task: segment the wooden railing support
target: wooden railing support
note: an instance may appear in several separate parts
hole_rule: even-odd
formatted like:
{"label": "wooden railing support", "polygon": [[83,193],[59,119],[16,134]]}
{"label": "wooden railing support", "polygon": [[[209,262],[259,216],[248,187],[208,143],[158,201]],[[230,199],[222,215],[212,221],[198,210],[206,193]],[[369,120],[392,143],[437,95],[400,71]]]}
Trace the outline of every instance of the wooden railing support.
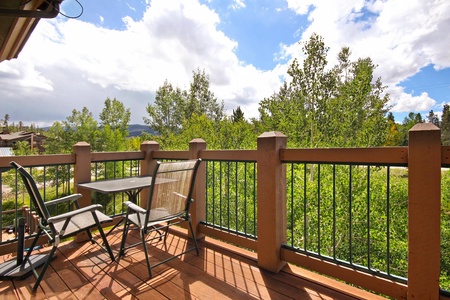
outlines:
{"label": "wooden railing support", "polygon": [[[89,206],[92,202],[91,191],[86,189],[78,188],[77,184],[82,183],[91,182],[91,147],[89,143],[83,142],[77,142],[73,147],[73,152],[75,156],[74,175],[74,189],[75,193],[79,193],[83,195],[78,201],[81,207]],[[79,242],[83,241],[88,240],[88,235],[84,232],[77,234],[75,240]]]}
{"label": "wooden railing support", "polygon": [[[199,226],[200,222],[206,220],[206,193],[205,195],[206,187],[206,163],[202,162],[199,167],[197,174],[194,188],[193,193],[193,197],[194,201],[191,205],[190,212],[191,210],[191,218],[194,231],[195,231],[196,239],[201,239],[205,235],[199,232]],[[189,159],[195,159],[199,158],[202,150],[206,150],[207,146],[206,142],[202,139],[197,138],[190,141],[189,146]]]}
{"label": "wooden railing support", "polygon": [[409,132],[408,161],[408,196],[409,200],[408,207],[408,278],[407,299],[439,299],[440,248],[440,212],[441,190],[441,150],[440,129],[431,123],[418,123]]}
{"label": "wooden railing support", "polygon": [[279,150],[286,148],[287,137],[279,132],[266,132],[258,137],[257,146],[257,202],[257,235],[258,265],[265,269],[276,273],[282,269],[286,263],[281,258],[281,246],[286,240],[286,166],[280,161]]}
{"label": "wooden railing support", "polygon": [[[152,155],[153,151],[156,151],[160,149],[159,144],[155,141],[146,141],[141,144],[140,149],[144,154],[144,160],[141,160],[140,165],[140,176],[152,175],[154,168],[156,164],[156,160],[154,160]],[[141,191],[139,198],[139,206],[146,208],[150,189],[146,188]]]}
{"label": "wooden railing support", "polygon": [[91,195],[91,191],[86,189],[78,188],[77,184],[82,183],[91,182],[91,147],[89,143],[83,142],[77,142],[73,147],[73,152],[75,156],[74,175],[74,189],[76,193],[80,193],[83,197],[79,201],[80,206],[84,207],[90,205],[92,202]]}

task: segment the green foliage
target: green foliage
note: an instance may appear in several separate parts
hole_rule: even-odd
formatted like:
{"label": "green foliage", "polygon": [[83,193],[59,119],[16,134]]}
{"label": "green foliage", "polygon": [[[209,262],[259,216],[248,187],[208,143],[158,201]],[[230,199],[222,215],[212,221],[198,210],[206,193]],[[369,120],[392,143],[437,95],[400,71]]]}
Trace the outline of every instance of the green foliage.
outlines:
{"label": "green foliage", "polygon": [[239,105],[236,109],[237,110],[233,110],[232,119],[233,123],[240,122],[240,121],[244,121],[244,114],[241,109]]}
{"label": "green foliage", "polygon": [[442,144],[445,145],[450,145],[450,106],[447,104],[446,103],[443,107],[442,121],[441,123],[442,133],[441,131],[442,139]]}
{"label": "green foliage", "polygon": [[218,100],[210,90],[209,82],[209,78],[204,71],[197,70],[197,72],[193,72],[193,78],[188,91],[183,91],[178,88],[174,88],[171,84],[166,81],[157,91],[154,103],[147,106],[148,118],[144,118],[144,122],[159,133],[162,141],[174,135],[178,135],[186,129],[185,127],[190,125],[191,120],[195,120],[199,116],[205,115],[207,119],[217,123],[221,121],[224,115],[224,107],[223,102],[218,104]]}
{"label": "green foliage", "polygon": [[427,122],[431,123],[438,127],[441,127],[440,120],[439,122],[439,117],[432,111],[434,110],[430,110],[430,111],[426,118],[427,118]]}
{"label": "green foliage", "polygon": [[47,144],[46,153],[71,153],[73,145],[74,145],[78,142],[84,141],[90,144],[93,150],[97,148],[99,131],[97,123],[93,117],[91,112],[85,107],[83,107],[82,111],[73,110],[71,116],[67,117],[66,121],[56,122],[52,125],[47,134]]}
{"label": "green foliage", "polygon": [[222,227],[234,232],[241,233],[253,237],[257,236],[256,219],[257,214],[256,207],[256,165],[251,162],[209,162],[206,177],[207,192],[209,202],[206,203],[206,222]]}
{"label": "green foliage", "polygon": [[[294,176],[288,176],[288,195],[287,199],[288,215],[288,234],[287,243],[292,247],[343,261],[387,273],[406,277],[407,271],[407,263],[406,259],[407,251],[407,178],[400,176],[388,175],[385,168],[356,166],[291,164],[288,169],[288,173]],[[390,189],[389,198],[387,191],[388,185]]]}
{"label": "green foliage", "polygon": [[296,58],[289,68],[288,73],[291,78],[290,83],[284,83],[279,92],[261,101],[259,109],[261,124],[265,131],[277,130],[282,132],[288,136],[290,145],[298,147],[344,147],[367,146],[381,146],[386,140],[386,114],[389,109],[387,105],[390,96],[383,94],[385,88],[379,78],[373,82],[373,72],[376,66],[372,62],[370,58],[360,59],[353,62],[349,59],[351,53],[348,47],[344,47],[338,55],[339,63],[329,70],[327,56],[328,49],[320,36],[314,34],[302,49],[305,59],[302,66]]}
{"label": "green foliage", "polygon": [[85,106],[81,111],[73,110],[71,116],[67,117],[65,121],[59,122],[55,122],[46,133],[47,137],[46,153],[50,154],[67,153],[72,153],[74,144],[82,141],[90,144],[92,151],[125,151],[128,147],[126,140],[128,134],[128,127],[130,119],[130,110],[125,108],[123,104],[117,99],[111,100],[109,98],[105,100],[105,106],[100,114],[101,125],[100,127],[90,111]]}
{"label": "green foliage", "polygon": [[171,133],[178,133],[181,129],[185,114],[184,112],[186,104],[187,92],[182,92],[180,88],[175,88],[166,80],[162,86],[157,90],[153,105],[149,104],[147,107],[147,111],[149,115],[149,118],[144,118],[144,122],[149,125],[149,127],[157,131],[160,135],[165,136]]}
{"label": "green foliage", "polygon": [[122,102],[121,102],[115,98],[111,101],[108,97],[105,101],[105,105],[102,111],[99,116],[101,121],[101,126],[104,127],[109,126],[109,129],[113,131],[118,131],[122,136],[126,137],[128,134],[128,127],[130,120],[131,113],[130,109],[126,109]]}
{"label": "green foliage", "polygon": [[208,149],[251,149],[255,147],[257,134],[253,125],[244,119],[243,113],[239,106],[232,117],[225,117],[223,102],[219,103],[209,87],[209,77],[202,71],[193,72],[193,79],[187,92],[175,87],[166,81],[157,91],[154,103],[147,106],[148,118],[144,118],[145,123],[158,132],[159,136],[153,136],[146,134],[142,136],[143,140],[149,139],[157,141],[163,149],[187,149],[190,141],[196,138],[201,138],[208,142]]}
{"label": "green foliage", "polygon": [[408,145],[409,135],[409,131],[412,127],[418,123],[422,123],[423,121],[421,114],[419,113],[410,112],[407,117],[404,118],[402,125],[400,128],[401,144],[401,146],[406,146]]}
{"label": "green foliage", "polygon": [[390,113],[389,111],[387,119],[388,124],[387,126],[386,141],[384,142],[384,146],[397,146],[401,144],[401,136],[399,133],[399,127],[397,123],[396,123],[393,115],[391,111]]}
{"label": "green foliage", "polygon": [[30,155],[37,155],[38,153],[38,149],[36,149],[36,148],[32,150],[30,147],[30,144],[26,141],[19,141],[17,142],[16,143],[16,149],[14,149],[14,154],[17,155],[21,156]]}

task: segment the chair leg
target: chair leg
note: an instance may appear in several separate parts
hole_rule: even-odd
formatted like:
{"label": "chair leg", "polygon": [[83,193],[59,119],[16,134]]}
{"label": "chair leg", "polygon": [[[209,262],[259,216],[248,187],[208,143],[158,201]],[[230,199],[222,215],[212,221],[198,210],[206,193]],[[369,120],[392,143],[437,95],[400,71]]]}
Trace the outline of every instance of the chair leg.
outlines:
{"label": "chair leg", "polygon": [[119,250],[118,258],[124,255],[125,247],[125,245],[128,233],[129,227],[130,225],[128,221],[125,221],[125,222],[123,230],[122,238],[121,243]]}
{"label": "chair leg", "polygon": [[199,250],[197,240],[195,236],[195,235],[192,224],[191,219],[188,220],[190,230],[192,235],[192,237],[194,241],[196,252],[198,256],[199,254]]}
{"label": "chair leg", "polygon": [[46,271],[52,260],[56,250],[57,246],[54,245],[51,250],[49,255],[48,256],[47,260],[44,265],[39,275],[36,279],[36,281],[32,289],[32,290],[34,293],[37,289]]}
{"label": "chair leg", "polygon": [[115,261],[115,258],[112,251],[110,246],[108,242],[105,234],[100,224],[97,225],[97,226],[104,244],[104,246],[110,257],[113,262]]}
{"label": "chair leg", "polygon": [[149,277],[152,278],[152,272],[151,268],[150,261],[148,253],[147,245],[145,237],[145,234],[143,230],[140,231],[143,246],[146,260],[149,274]]}
{"label": "chair leg", "polygon": [[167,225],[164,231],[164,243],[165,243],[167,238],[170,224],[170,220],[169,222],[168,220]]}
{"label": "chair leg", "polygon": [[35,247],[40,236],[43,231],[41,228],[39,228],[35,238],[34,239],[31,245],[28,250],[26,255],[22,262],[21,268],[25,268],[24,267],[26,263],[29,259],[34,248]]}

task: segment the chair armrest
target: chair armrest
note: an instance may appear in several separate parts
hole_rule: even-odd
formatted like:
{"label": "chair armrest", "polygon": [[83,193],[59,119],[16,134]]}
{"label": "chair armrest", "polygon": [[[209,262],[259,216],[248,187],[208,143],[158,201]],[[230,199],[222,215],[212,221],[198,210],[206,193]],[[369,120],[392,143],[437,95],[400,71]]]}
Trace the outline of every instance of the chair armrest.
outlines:
{"label": "chair armrest", "polygon": [[102,205],[98,204],[94,204],[89,206],[78,209],[65,213],[52,217],[48,218],[48,223],[56,222],[63,219],[66,219],[84,212],[98,210],[102,208]]}
{"label": "chair armrest", "polygon": [[130,201],[125,201],[124,203],[128,208],[129,209],[130,209],[136,212],[145,214],[147,211],[141,207],[137,205]]}
{"label": "chair armrest", "polygon": [[73,194],[71,195],[70,195],[60,198],[45,202],[45,205],[48,206],[57,204],[66,202],[71,201],[77,200],[83,196],[80,194]]}

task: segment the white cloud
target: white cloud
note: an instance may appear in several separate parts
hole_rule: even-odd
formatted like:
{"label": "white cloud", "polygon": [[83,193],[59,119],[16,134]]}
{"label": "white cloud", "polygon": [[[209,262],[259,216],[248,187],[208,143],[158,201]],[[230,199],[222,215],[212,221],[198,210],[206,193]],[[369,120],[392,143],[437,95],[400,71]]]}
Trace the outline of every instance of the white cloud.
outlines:
{"label": "white cloud", "polygon": [[[171,83],[182,88],[187,88],[192,78],[192,72],[199,68],[209,74],[211,82],[211,89],[220,100],[224,100],[226,109],[230,111],[240,105],[247,117],[257,117],[255,107],[261,99],[277,90],[279,85],[278,74],[274,72],[262,72],[251,66],[242,64],[234,52],[238,44],[216,28],[220,21],[219,16],[205,5],[200,5],[196,0],[181,0],[175,1],[153,0],[141,20],[135,21],[129,17],[122,18],[126,26],[124,30],[111,30],[78,20],[42,20],[18,59],[10,62],[9,73],[28,71],[26,76],[20,75],[21,80],[9,81],[7,85],[12,87],[35,82],[35,87],[48,91],[52,86],[57,86],[53,92],[46,94],[47,102],[58,101],[65,104],[61,110],[55,111],[50,123],[55,120],[61,120],[70,115],[72,109],[80,109],[85,105],[96,117],[102,108],[105,97],[115,97],[124,102],[125,106],[131,108],[133,122],[142,123],[142,117],[146,115],[145,107],[152,102],[154,93],[166,79]],[[20,120],[27,120],[26,111],[15,116],[10,113],[11,117]],[[48,117],[55,107],[48,103],[49,107],[41,106]],[[8,80],[0,75],[0,84]],[[26,97],[31,100],[35,95],[31,92]],[[240,5],[246,5],[241,1],[236,1]]]}
{"label": "white cloud", "polygon": [[[230,111],[240,105],[247,118],[259,116],[257,110],[259,101],[278,91],[282,76],[286,74],[287,64],[281,63],[301,53],[299,43],[281,46],[280,64],[270,71],[262,71],[239,60],[236,54],[238,44],[218,29],[221,21],[218,14],[213,10],[195,0],[146,0],[147,8],[140,20],[125,16],[122,20],[125,25],[122,30],[108,29],[78,20],[60,18],[53,20],[41,20],[18,59],[0,63],[0,99],[8,105],[5,110],[17,121],[36,121],[38,111],[44,123],[64,119],[71,114],[71,109],[80,109],[85,105],[96,117],[103,107],[104,100],[108,97],[120,99],[132,111],[132,122],[141,124],[147,104],[153,101],[155,92],[166,80],[182,89],[187,88],[192,78],[192,72],[198,68],[203,69],[210,76],[211,88],[219,100],[224,100],[226,108]],[[416,96],[408,94],[398,84],[417,73],[420,69],[432,63],[437,69],[450,67],[450,41],[447,37],[447,31],[450,26],[450,2],[445,0],[334,0],[286,0],[287,6],[298,14],[307,15],[310,22],[300,39],[304,41],[314,32],[323,36],[327,45],[331,47],[329,57],[331,65],[342,45],[350,46],[354,58],[370,56],[379,67],[376,76],[382,76],[383,83],[389,86],[394,111],[428,111],[436,102],[427,93]],[[245,0],[236,0],[232,3],[238,8],[245,8]]]}
{"label": "white cloud", "polygon": [[[390,95],[394,105],[393,111],[401,112],[418,111],[428,111],[436,102],[425,93],[420,96],[413,96],[400,89],[396,85],[418,73],[421,69],[433,63],[436,68],[449,68],[450,64],[448,30],[450,26],[450,2],[443,0],[374,0],[370,1],[356,0],[337,0],[333,1],[317,0],[287,0],[288,6],[299,14],[307,14],[311,24],[303,33],[302,40],[306,41],[315,32],[324,37],[326,45],[330,46],[329,58],[331,64],[335,63],[336,56],[342,46],[349,46],[352,51],[354,59],[361,57],[371,57],[377,66],[375,77],[381,76],[382,82],[390,87],[387,91]],[[284,55],[295,55],[300,52],[298,44],[286,47]]]}
{"label": "white cloud", "polygon": [[301,14],[302,15],[306,14],[311,6],[313,6],[316,1],[312,0],[287,0],[288,8],[294,10],[297,14]]}
{"label": "white cloud", "polygon": [[394,112],[406,112],[429,111],[431,107],[432,107],[436,104],[435,100],[429,97],[428,93],[424,92],[418,96],[414,96],[409,93],[405,93],[403,87],[395,86],[389,90],[391,100],[396,99],[392,103],[394,106],[392,110]]}
{"label": "white cloud", "polygon": [[245,8],[246,6],[245,2],[242,0],[234,0],[232,4],[230,5],[232,9],[236,10],[238,9]]}

